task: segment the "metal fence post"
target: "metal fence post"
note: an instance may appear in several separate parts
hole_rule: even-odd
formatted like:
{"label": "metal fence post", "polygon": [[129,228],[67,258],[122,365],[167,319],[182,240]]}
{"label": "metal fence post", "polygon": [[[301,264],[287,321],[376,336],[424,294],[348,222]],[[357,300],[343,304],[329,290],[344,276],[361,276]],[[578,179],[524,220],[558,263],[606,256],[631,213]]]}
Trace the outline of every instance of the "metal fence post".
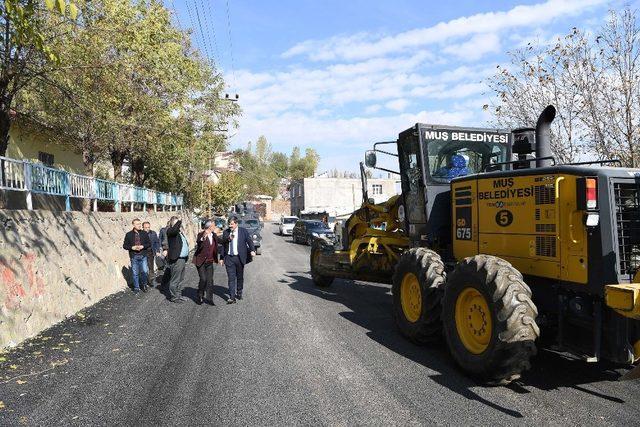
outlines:
{"label": "metal fence post", "polygon": [[96,212],[98,211],[97,203],[98,195],[98,181],[94,178],[92,179],[93,195],[93,211]]}
{"label": "metal fence post", "polygon": [[26,204],[28,210],[33,210],[32,192],[31,190],[32,186],[31,173],[30,163],[25,160],[23,163],[23,170],[26,192]]}
{"label": "metal fence post", "polygon": [[71,185],[70,184],[70,175],[68,172],[64,172],[63,175],[63,189],[65,196],[65,211],[71,211],[70,200]]}
{"label": "metal fence post", "polygon": [[115,183],[112,183],[113,187],[114,199],[114,210],[117,212],[121,212],[121,206],[120,197],[119,184]]}

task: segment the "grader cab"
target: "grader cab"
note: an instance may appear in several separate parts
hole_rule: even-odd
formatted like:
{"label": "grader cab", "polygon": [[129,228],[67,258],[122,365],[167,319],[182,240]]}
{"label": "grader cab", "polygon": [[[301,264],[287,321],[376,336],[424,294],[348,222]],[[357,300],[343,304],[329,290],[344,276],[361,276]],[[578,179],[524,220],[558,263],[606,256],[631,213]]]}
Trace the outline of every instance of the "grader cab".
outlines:
{"label": "grader cab", "polygon": [[311,252],[311,272],[316,285],[327,286],[337,277],[391,283],[395,319],[401,333],[414,342],[427,343],[444,336],[453,357],[463,370],[490,383],[505,384],[519,377],[528,367],[542,333],[547,343],[592,362],[603,360],[631,364],[640,359],[640,170],[624,168],[615,160],[556,165],[549,148],[549,127],[555,116],[555,108],[551,105],[542,112],[535,128],[507,131],[417,124],[399,135],[395,152],[380,149],[380,143],[365,155],[365,164],[379,169],[377,154],[396,155],[403,194],[376,206],[365,197],[363,205],[345,224],[343,246],[338,248],[316,241]]}

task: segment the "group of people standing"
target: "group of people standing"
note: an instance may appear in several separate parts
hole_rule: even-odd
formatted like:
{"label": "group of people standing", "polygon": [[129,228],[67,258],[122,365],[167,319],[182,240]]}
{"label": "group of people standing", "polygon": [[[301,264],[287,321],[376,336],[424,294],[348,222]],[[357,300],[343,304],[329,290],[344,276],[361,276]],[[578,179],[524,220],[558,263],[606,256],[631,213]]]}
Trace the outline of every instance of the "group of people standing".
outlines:
{"label": "group of people standing", "polygon": [[[155,283],[154,263],[164,267],[164,274],[168,276],[168,294],[170,302],[181,303],[187,300],[182,294],[185,269],[190,253],[189,244],[180,218],[175,216],[168,221],[167,226],[160,229],[159,235],[152,230],[149,222],[142,223],[138,218],[132,221],[133,228],[125,235],[123,248],[129,251],[133,281],[133,293],[145,292]],[[196,237],[196,245],[192,260],[197,269],[199,277],[198,292],[196,300],[198,304],[208,303],[213,306],[213,277],[215,265],[225,266],[228,279],[228,293],[227,304],[232,304],[242,299],[244,287],[244,267],[255,255],[255,247],[247,230],[238,226],[238,219],[232,216],[228,222],[229,227],[223,231],[218,228],[213,220],[207,219],[201,222],[201,230]]]}

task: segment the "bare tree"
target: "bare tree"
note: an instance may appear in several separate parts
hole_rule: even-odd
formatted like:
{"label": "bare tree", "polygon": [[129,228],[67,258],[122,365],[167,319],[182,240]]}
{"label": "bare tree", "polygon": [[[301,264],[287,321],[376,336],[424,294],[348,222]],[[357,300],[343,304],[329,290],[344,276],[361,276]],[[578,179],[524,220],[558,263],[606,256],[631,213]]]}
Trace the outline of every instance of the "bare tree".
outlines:
{"label": "bare tree", "polygon": [[552,149],[559,161],[566,162],[577,159],[594,158],[605,159],[618,158],[628,167],[640,167],[640,31],[638,27],[636,11],[627,8],[621,12],[611,11],[607,22],[596,34],[592,35],[575,28],[567,35],[557,40],[553,45],[541,47],[528,46],[524,49],[511,53],[511,67],[500,69],[488,82],[497,97],[492,107],[498,125],[511,127],[534,124],[538,114],[546,104],[553,103],[558,109],[558,116],[554,123],[552,131]]}
{"label": "bare tree", "polygon": [[584,94],[585,104],[592,113],[586,119],[595,152],[602,157],[619,158],[627,167],[640,167],[640,64],[639,60],[640,50],[640,39],[636,11],[626,9],[621,14],[611,11],[609,19],[596,39],[596,53],[584,58],[583,66],[586,68],[583,74],[591,73],[591,79],[597,78],[598,83],[594,88],[595,90]]}
{"label": "bare tree", "polygon": [[558,115],[552,126],[552,150],[558,161],[569,162],[578,158],[582,148],[576,137],[579,129],[579,119],[582,113],[582,105],[576,91],[567,85],[568,75],[572,72],[571,67],[565,67],[558,54],[561,50],[560,43],[552,48],[545,50],[537,48],[530,44],[525,48],[511,53],[511,68],[498,67],[498,72],[489,81],[489,85],[497,95],[497,101],[493,106],[497,126],[510,128],[523,127],[530,127],[534,125],[540,112],[549,104],[558,106]]}

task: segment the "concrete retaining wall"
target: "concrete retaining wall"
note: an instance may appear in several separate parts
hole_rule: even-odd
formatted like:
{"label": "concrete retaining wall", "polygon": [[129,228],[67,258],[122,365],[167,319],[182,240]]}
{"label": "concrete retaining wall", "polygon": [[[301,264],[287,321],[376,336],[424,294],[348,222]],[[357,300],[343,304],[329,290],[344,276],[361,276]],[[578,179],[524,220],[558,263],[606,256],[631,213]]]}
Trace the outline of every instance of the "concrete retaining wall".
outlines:
{"label": "concrete retaining wall", "polygon": [[1,210],[0,215],[0,348],[14,345],[109,295],[126,288],[129,265],[128,253],[122,249],[124,234],[131,229],[131,220],[136,217],[151,222],[152,228],[157,231],[173,214],[184,215],[183,221],[192,246],[197,228],[190,221],[186,213],[174,212],[93,213]]}

